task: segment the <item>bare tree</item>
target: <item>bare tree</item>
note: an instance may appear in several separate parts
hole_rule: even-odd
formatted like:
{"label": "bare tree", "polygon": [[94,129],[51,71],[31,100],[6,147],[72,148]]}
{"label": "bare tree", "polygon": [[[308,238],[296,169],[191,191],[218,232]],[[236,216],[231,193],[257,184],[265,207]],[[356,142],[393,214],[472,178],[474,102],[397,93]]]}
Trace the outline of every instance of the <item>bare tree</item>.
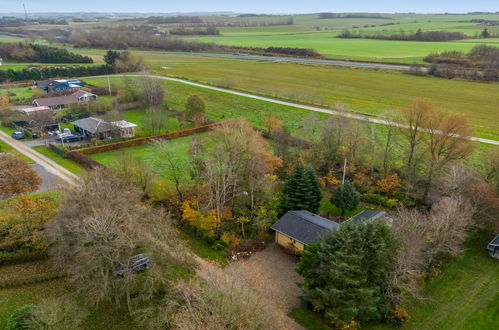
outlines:
{"label": "bare tree", "polygon": [[182,183],[186,181],[185,173],[188,172],[188,164],[179,157],[176,157],[174,152],[171,150],[169,141],[161,141],[156,143],[158,144],[160,157],[157,164],[160,168],[164,170],[162,175],[166,176],[168,180],[174,184],[180,203],[184,201],[183,193],[181,189]]}
{"label": "bare tree", "polygon": [[425,132],[423,131],[427,126],[429,118],[434,116],[434,108],[432,103],[424,100],[414,100],[402,113],[403,124],[407,125],[409,128],[401,128],[401,133],[407,139],[408,145],[406,165],[406,171],[407,177],[411,180],[415,180],[416,176],[417,161],[418,153],[421,154],[422,152],[421,148],[423,144],[425,136]]}
{"label": "bare tree", "polygon": [[[189,255],[185,247],[177,237],[169,219],[165,214],[156,212],[149,206],[141,202],[140,193],[132,186],[121,179],[110,171],[99,169],[93,171],[90,176],[67,192],[58,217],[47,229],[54,243],[52,253],[54,260],[62,270],[66,272],[75,290],[88,305],[94,306],[103,301],[114,301],[118,305],[124,301],[130,312],[135,301],[147,301],[155,294],[168,288],[173,269],[178,266],[190,267]],[[127,268],[130,258],[139,253],[146,253],[153,261],[144,275],[140,277]],[[116,276],[115,269],[120,265],[125,265],[120,276]]]}
{"label": "bare tree", "polygon": [[465,159],[471,155],[475,149],[473,144],[467,138],[472,134],[465,117],[458,115],[447,115],[440,113],[435,113],[427,121],[427,127],[426,131],[428,136],[427,145],[429,162],[424,193],[424,197],[427,198],[430,190],[432,187],[435,174],[447,165],[452,162]]}
{"label": "bare tree", "polygon": [[[387,177],[392,166],[394,155],[396,148],[399,144],[398,139],[399,131],[397,127],[393,126],[385,126],[377,130],[375,149],[377,149],[380,155],[380,159],[382,171],[382,176]],[[387,120],[396,122],[397,115],[391,111],[386,111],[382,116]]]}

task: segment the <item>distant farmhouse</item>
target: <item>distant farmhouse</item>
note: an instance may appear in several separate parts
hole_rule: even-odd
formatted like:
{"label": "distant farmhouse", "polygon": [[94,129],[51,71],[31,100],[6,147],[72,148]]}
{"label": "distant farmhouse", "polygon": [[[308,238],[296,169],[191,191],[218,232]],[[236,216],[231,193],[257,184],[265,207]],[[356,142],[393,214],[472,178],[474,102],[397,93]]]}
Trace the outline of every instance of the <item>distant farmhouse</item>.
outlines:
{"label": "distant farmhouse", "polygon": [[[332,230],[339,230],[340,224],[315,214],[308,211],[301,210],[299,211],[289,211],[274,224],[270,228],[275,231],[275,242],[285,248],[295,252],[301,252],[309,243],[320,240],[320,238],[326,235]],[[388,219],[387,215],[385,211],[366,210],[347,220],[356,224],[364,223],[380,219]]]}
{"label": "distant farmhouse", "polygon": [[83,87],[84,83],[77,79],[70,79],[66,80],[49,80],[39,81],[34,84],[41,89],[46,93],[55,92],[69,91],[74,90],[74,91],[79,90]]}
{"label": "distant farmhouse", "polygon": [[89,117],[72,122],[75,132],[76,132],[83,136],[99,138],[100,139],[127,138],[135,136],[137,127],[137,125],[123,120],[111,122],[108,122],[98,118],[93,117]]}
{"label": "distant farmhouse", "polygon": [[82,103],[91,101],[97,99],[97,95],[81,90],[79,90],[69,95],[45,98],[39,98],[34,100],[32,104],[36,107],[48,107],[53,110],[62,109],[66,106],[72,103]]}

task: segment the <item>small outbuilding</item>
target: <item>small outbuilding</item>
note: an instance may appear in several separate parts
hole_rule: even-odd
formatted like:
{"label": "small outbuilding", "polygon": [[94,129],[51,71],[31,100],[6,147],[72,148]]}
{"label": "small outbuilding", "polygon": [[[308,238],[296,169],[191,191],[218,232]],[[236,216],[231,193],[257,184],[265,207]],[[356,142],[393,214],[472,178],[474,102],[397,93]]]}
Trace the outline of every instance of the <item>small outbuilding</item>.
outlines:
{"label": "small outbuilding", "polygon": [[322,236],[326,235],[329,231],[339,229],[340,225],[337,223],[305,210],[301,210],[297,211],[289,211],[274,224],[270,228],[275,231],[275,242],[281,246],[294,252],[299,252],[304,250],[305,246],[312,242],[319,240]]}
{"label": "small outbuilding", "polygon": [[495,258],[499,259],[499,234],[487,245],[487,249],[488,251],[490,256]]}
{"label": "small outbuilding", "polygon": [[388,217],[385,211],[375,210],[365,210],[346,220],[357,224],[359,224],[374,221],[378,219],[384,218]]}

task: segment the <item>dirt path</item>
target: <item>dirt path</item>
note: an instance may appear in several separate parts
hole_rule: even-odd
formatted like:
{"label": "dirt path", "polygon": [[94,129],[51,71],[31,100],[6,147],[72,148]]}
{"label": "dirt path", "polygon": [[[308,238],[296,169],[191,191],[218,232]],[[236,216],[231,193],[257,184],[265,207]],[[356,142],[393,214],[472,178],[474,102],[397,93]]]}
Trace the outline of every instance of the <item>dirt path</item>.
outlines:
{"label": "dirt path", "polygon": [[63,181],[70,184],[74,184],[78,178],[78,176],[67,170],[63,167],[56,163],[52,160],[27,146],[25,144],[14,139],[5,133],[0,130],[0,140],[8,144],[19,152],[23,154],[31,159],[36,163],[43,167],[46,171],[56,176]]}

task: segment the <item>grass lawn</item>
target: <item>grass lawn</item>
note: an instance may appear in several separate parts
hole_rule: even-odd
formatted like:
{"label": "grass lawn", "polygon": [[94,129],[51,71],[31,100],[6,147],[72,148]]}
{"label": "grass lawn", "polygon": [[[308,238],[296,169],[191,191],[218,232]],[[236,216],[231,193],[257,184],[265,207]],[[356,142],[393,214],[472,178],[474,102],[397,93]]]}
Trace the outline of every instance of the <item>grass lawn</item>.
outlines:
{"label": "grass lawn", "polygon": [[189,232],[181,230],[180,237],[186,241],[193,252],[202,258],[214,261],[218,263],[223,266],[228,264],[228,256],[226,252],[222,251],[214,250],[209,243]]}
{"label": "grass lawn", "polygon": [[[43,299],[60,296],[67,292],[66,284],[64,280],[57,280],[53,281],[13,288],[0,290],[0,328],[3,328],[9,316],[16,310],[27,304],[37,304]],[[4,271],[1,267],[0,272]]]}
{"label": "grass lawn", "polygon": [[39,146],[32,148],[35,150],[46,156],[54,161],[58,164],[75,174],[79,175],[83,174],[86,170],[78,164],[68,159],[61,156],[47,147],[45,146]]}
{"label": "grass lawn", "polygon": [[303,307],[295,307],[289,314],[289,316],[306,329],[313,330],[332,330],[332,328],[327,325],[320,315],[317,314],[312,311],[307,309]]}
{"label": "grass lawn", "polygon": [[407,329],[472,329],[479,330],[493,329],[499,327],[499,261],[488,256],[485,248],[495,234],[487,232],[479,232],[472,235],[467,243],[465,252],[456,258],[444,268],[440,277],[426,286],[423,293],[431,299],[419,302],[412,302],[409,312],[412,320]]}
{"label": "grass lawn", "polygon": [[[119,165],[120,156],[126,153],[130,154],[133,158],[142,160],[143,161],[154,166],[160,175],[166,175],[168,174],[167,170],[161,168],[160,161],[161,163],[161,156],[159,144],[147,144],[123,149],[114,150],[88,155],[91,159],[110,167],[115,168]],[[188,161],[188,151],[190,147],[193,136],[189,136],[165,141],[162,143],[168,146],[168,150],[181,162],[186,164],[186,168],[184,180],[189,180],[189,171],[187,167]],[[197,138],[204,136],[202,133]]]}
{"label": "grass lawn", "polygon": [[[125,120],[138,125],[139,129],[136,137],[146,136],[150,136],[153,134],[147,124],[148,117],[145,109],[139,109],[135,110],[128,110],[123,113],[124,119]],[[159,134],[163,134],[169,132],[176,131],[184,128],[188,128],[190,123],[180,121],[176,118],[172,117],[168,117],[165,127]],[[158,136],[158,131],[154,134]]]}

